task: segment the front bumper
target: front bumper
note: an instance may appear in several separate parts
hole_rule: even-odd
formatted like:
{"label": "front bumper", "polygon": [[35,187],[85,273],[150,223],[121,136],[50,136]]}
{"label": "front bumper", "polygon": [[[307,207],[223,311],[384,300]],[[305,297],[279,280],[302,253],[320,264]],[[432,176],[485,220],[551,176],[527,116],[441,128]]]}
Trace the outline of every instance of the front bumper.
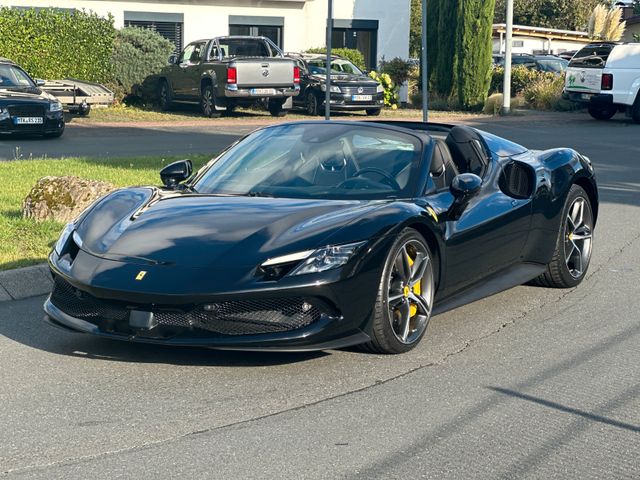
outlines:
{"label": "front bumper", "polygon": [[0,134],[14,134],[37,135],[60,134],[64,129],[65,125],[63,112],[47,112],[43,117],[43,123],[39,124],[25,124],[23,125],[17,124],[14,116],[5,119],[0,121]]}
{"label": "front bumper", "polygon": [[[346,94],[331,93],[330,100],[330,110],[343,111],[365,110],[372,109],[379,109],[384,107],[384,94],[380,93],[373,95],[371,100],[361,101],[354,101],[352,95]],[[323,94],[321,97],[321,105],[324,106],[326,102]]]}
{"label": "front bumper", "polygon": [[[136,342],[224,349],[286,351],[307,351],[340,348],[370,341],[367,333],[373,305],[373,300],[362,294],[365,288],[375,296],[378,273],[372,271],[361,276],[312,285],[267,291],[244,292],[236,294],[213,295],[206,298],[199,296],[156,296],[152,300],[138,294],[107,290],[81,284],[57,270],[53,264],[54,290],[43,306],[48,324],[69,330],[114,339]],[[139,321],[140,317],[145,319],[142,325]]]}

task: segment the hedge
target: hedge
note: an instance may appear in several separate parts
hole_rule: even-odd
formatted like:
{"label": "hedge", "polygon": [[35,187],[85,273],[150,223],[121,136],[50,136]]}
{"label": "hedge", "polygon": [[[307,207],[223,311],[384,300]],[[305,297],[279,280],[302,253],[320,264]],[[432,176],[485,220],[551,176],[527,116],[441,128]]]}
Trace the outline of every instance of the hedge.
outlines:
{"label": "hedge", "polygon": [[175,48],[174,44],[156,32],[149,29],[133,27],[125,27],[117,32],[112,59],[114,80],[122,89],[125,94],[131,93],[133,85],[142,84],[146,77],[160,72],[163,67],[167,65],[167,60]]}
{"label": "hedge", "polygon": [[92,81],[103,82],[108,81],[112,76],[111,59],[115,35],[112,17],[104,18],[90,12],[76,10],[70,11],[51,9],[19,9],[3,7],[0,10],[0,56],[8,58],[18,63],[34,77],[48,79],[71,77]]}

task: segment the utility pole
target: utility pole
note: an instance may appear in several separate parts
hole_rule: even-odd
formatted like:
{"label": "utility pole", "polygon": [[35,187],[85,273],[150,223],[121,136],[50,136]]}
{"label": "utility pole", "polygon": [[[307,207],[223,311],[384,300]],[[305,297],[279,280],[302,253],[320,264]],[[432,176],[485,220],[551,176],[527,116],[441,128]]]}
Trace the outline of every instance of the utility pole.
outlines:
{"label": "utility pole", "polygon": [[427,44],[427,0],[422,0],[422,45],[421,49],[422,75],[422,100],[423,122],[428,123],[428,67]]}
{"label": "utility pole", "polygon": [[513,22],[513,0],[507,0],[506,23],[506,39],[504,63],[503,95],[503,104],[501,114],[506,115],[510,114],[511,106],[511,80],[512,66]]}
{"label": "utility pole", "polygon": [[325,88],[326,86],[325,95],[325,119],[330,121],[330,113],[331,67],[331,50],[332,38],[333,16],[333,0],[328,0],[328,13],[326,35],[326,77]]}

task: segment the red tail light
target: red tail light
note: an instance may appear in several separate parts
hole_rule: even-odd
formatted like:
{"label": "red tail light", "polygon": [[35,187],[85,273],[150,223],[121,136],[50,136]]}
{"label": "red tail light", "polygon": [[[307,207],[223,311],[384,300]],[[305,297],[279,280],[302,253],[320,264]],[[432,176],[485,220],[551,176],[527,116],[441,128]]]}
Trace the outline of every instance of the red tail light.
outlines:
{"label": "red tail light", "polygon": [[601,89],[604,90],[612,90],[613,88],[613,74],[609,73],[604,73],[603,75],[602,73],[601,85]]}
{"label": "red tail light", "polygon": [[294,84],[299,84],[300,82],[300,68],[296,66],[294,66],[293,69],[293,80]]}
{"label": "red tail light", "polygon": [[237,82],[237,71],[236,67],[228,67],[227,70],[227,83],[230,84],[236,84]]}

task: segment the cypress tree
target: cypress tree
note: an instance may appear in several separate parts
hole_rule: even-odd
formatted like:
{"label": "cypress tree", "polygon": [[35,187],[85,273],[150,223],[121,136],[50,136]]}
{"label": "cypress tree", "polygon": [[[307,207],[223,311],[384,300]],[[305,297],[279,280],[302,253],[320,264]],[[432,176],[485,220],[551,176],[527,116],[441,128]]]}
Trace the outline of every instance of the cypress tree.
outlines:
{"label": "cypress tree", "polygon": [[432,78],[433,82],[434,92],[444,97],[448,97],[452,94],[454,85],[454,74],[456,63],[456,33],[459,23],[458,13],[459,5],[462,0],[432,0],[432,4],[438,2],[438,20],[436,30],[437,37],[436,44],[429,48],[436,48],[435,70]]}
{"label": "cypress tree", "polygon": [[483,106],[487,96],[491,78],[492,38],[492,25],[495,7],[495,0],[456,0],[459,2],[456,39],[455,44],[456,57],[455,61],[456,93],[461,109],[479,109]]}

